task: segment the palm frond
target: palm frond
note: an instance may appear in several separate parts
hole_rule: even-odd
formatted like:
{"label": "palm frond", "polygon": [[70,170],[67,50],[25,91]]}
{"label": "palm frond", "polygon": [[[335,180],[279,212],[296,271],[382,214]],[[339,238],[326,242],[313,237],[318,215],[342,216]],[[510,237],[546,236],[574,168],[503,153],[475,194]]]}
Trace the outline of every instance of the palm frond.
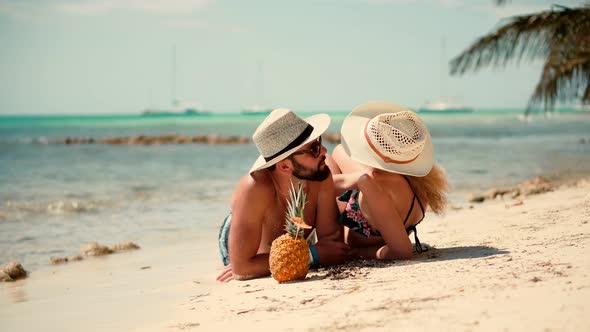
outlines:
{"label": "palm frond", "polygon": [[543,59],[545,63],[541,78],[529,103],[529,108],[536,104],[543,103],[546,110],[553,108],[556,100],[565,101],[580,99],[584,102],[590,102],[589,86],[590,82],[590,3],[578,8],[568,8],[555,5],[551,10],[529,15],[516,16],[508,19],[506,23],[494,32],[482,37],[450,62],[451,74],[461,75],[469,71],[475,71],[486,66],[503,67],[513,60],[519,63],[524,57],[530,60]]}
{"label": "palm frond", "polygon": [[537,104],[544,104],[546,110],[553,108],[556,100],[563,102],[579,99],[583,102],[590,102],[590,54],[577,54],[571,55],[567,61],[560,60],[561,56],[552,52],[548,57],[542,72],[541,77],[530,100],[528,110]]}

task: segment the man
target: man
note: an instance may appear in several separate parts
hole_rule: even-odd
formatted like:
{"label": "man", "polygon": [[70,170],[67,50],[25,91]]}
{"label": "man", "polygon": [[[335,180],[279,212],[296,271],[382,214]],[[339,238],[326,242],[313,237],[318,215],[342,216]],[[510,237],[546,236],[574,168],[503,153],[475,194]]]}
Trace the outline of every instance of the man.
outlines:
{"label": "man", "polygon": [[325,114],[318,114],[304,120],[288,109],[276,109],[262,122],[253,135],[253,140],[261,154],[250,170],[238,183],[231,200],[231,213],[225,220],[220,231],[219,238],[220,251],[226,267],[216,279],[225,282],[235,279],[244,280],[269,275],[269,253],[272,241],[284,233],[285,213],[291,185],[297,187],[301,182],[307,197],[304,219],[305,223],[316,228],[319,240],[315,246],[310,245],[310,265],[331,265],[343,262],[348,255],[349,247],[343,242],[339,226],[336,221],[338,213],[335,198],[333,181],[330,171],[325,162],[327,152],[321,143],[321,135],[330,125],[330,117]]}

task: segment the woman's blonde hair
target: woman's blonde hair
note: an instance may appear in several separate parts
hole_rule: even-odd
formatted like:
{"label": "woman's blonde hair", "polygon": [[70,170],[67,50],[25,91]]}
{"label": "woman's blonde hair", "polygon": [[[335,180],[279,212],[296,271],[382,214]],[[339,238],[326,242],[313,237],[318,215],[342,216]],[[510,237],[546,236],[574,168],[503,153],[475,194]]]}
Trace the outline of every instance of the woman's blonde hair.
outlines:
{"label": "woman's blonde hair", "polygon": [[422,177],[407,176],[411,186],[421,202],[426,202],[431,208],[433,212],[440,215],[445,211],[448,202],[447,199],[447,193],[449,186],[444,169],[436,163],[431,170],[426,176]]}

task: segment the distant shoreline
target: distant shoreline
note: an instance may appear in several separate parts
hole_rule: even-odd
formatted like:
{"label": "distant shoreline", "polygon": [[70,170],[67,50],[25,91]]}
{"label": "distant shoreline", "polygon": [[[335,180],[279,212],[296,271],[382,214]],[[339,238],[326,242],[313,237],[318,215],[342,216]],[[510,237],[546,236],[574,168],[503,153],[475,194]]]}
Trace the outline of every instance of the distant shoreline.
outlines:
{"label": "distant shoreline", "polygon": [[[133,118],[140,117],[150,118],[169,117],[185,118],[196,117],[225,116],[238,116],[259,117],[264,118],[266,114],[243,114],[240,109],[235,111],[209,111],[204,114],[165,113],[159,114],[123,113],[57,113],[43,114],[37,113],[15,114],[10,113],[0,114],[0,118],[29,118],[33,117],[48,118],[75,117],[85,118],[104,117],[120,117],[125,118],[129,117]],[[472,113],[477,114],[491,114],[524,113],[526,109],[521,107],[501,108],[491,108],[477,108],[472,112],[462,114],[467,115]],[[348,114],[351,110],[301,110],[293,109],[297,114],[314,114],[318,113],[339,114]],[[589,113],[574,107],[565,107],[554,110],[548,113],[569,113],[580,114]],[[530,114],[544,115],[544,109],[533,109]],[[428,112],[423,115],[445,115]],[[415,111],[419,110],[419,107],[408,107]]]}
{"label": "distant shoreline", "polygon": [[[141,136],[123,137],[93,138],[91,137],[69,137],[59,140],[48,141],[49,144],[80,145],[78,144],[97,144],[120,145],[150,145],[173,144],[188,144],[192,143],[207,144],[246,144],[252,141],[249,137],[243,136],[200,135],[196,136],[176,135],[161,135],[157,136],[139,135]],[[335,144],[340,142],[340,134],[327,132],[322,135],[324,141]]]}

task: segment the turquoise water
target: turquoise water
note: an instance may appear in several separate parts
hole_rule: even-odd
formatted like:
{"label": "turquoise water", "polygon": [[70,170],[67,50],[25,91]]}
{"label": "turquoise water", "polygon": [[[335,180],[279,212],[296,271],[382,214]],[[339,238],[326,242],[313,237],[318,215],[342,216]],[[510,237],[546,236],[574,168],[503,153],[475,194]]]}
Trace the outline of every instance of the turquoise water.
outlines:
{"label": "turquoise water", "polygon": [[[81,245],[93,241],[109,244],[125,240],[134,241],[144,246],[162,246],[180,241],[208,241],[215,238],[218,226],[228,210],[227,204],[235,184],[241,175],[245,174],[258,155],[254,144],[236,145],[180,145],[134,146],[84,145],[68,146],[48,143],[68,137],[109,137],[174,134],[195,135],[213,134],[239,136],[250,136],[265,116],[248,116],[236,114],[213,114],[208,116],[144,117],[136,115],[56,116],[0,116],[0,263],[18,259],[29,271],[48,264],[48,257],[76,254]],[[445,167],[454,190],[451,196],[454,205],[463,205],[465,193],[495,186],[511,185],[538,175],[567,177],[590,173],[590,113],[565,112],[555,113],[548,117],[538,114],[524,120],[522,110],[502,111],[487,110],[466,114],[422,115],[434,139],[436,160]],[[347,112],[330,112],[333,120],[329,131],[337,132]],[[313,113],[299,113],[304,117]],[[334,146],[327,144],[328,152]]]}

